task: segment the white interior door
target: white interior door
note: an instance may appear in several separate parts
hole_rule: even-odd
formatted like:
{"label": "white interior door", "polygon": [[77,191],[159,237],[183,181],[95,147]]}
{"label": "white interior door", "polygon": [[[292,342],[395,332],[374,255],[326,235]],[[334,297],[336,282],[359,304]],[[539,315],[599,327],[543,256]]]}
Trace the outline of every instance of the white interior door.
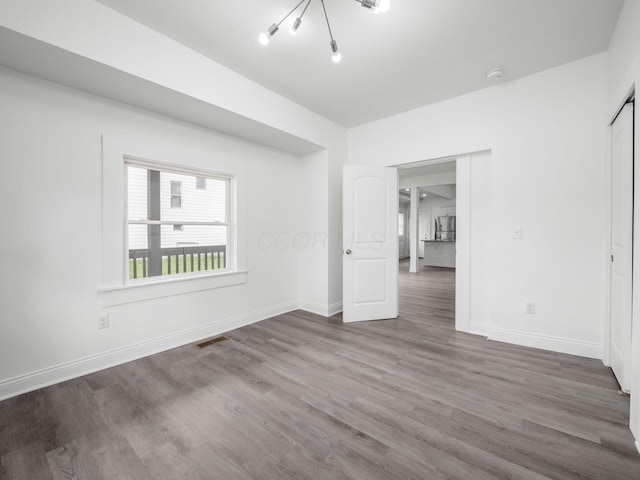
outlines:
{"label": "white interior door", "polygon": [[394,318],[398,317],[398,189],[397,170],[393,168],[357,166],[344,166],[343,217],[343,322],[350,322]]}
{"label": "white interior door", "polygon": [[623,391],[629,392],[631,374],[632,279],[633,209],[633,103],[625,106],[612,125],[612,163],[611,236],[611,314],[610,337],[611,367]]}

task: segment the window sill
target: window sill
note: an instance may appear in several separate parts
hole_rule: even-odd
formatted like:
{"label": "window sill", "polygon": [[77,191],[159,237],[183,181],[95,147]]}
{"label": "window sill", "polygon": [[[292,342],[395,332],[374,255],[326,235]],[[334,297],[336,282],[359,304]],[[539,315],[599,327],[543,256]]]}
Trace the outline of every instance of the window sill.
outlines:
{"label": "window sill", "polygon": [[176,295],[225,287],[247,283],[248,275],[248,270],[237,270],[237,271],[209,274],[160,279],[111,287],[104,287],[98,290],[103,307],[107,307]]}

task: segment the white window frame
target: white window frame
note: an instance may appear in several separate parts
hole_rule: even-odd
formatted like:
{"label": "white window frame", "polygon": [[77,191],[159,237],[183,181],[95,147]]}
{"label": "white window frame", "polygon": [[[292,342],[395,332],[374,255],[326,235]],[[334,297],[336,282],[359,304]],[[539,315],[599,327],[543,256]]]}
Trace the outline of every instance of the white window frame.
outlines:
{"label": "white window frame", "polygon": [[[153,138],[147,141],[102,135],[102,215],[101,246],[102,256],[101,285],[98,291],[102,307],[106,307],[188,293],[243,284],[248,282],[247,257],[247,217],[245,195],[241,186],[245,184],[246,170],[234,157],[225,158],[224,152],[219,152],[210,146],[195,147],[191,144],[171,141],[164,138]],[[225,269],[167,276],[151,277],[142,282],[128,282],[127,211],[127,191],[126,160],[169,168],[191,174],[202,173],[230,178],[230,186],[227,219],[231,226],[228,230],[229,240]],[[182,159],[180,164],[174,163],[176,159]]]}
{"label": "white window frame", "polygon": [[[128,217],[128,205],[125,200],[126,211],[125,216],[125,239],[124,258],[125,266],[124,270],[126,275],[124,280],[125,284],[136,284],[153,283],[160,279],[169,279],[193,276],[202,276],[226,272],[233,270],[227,262],[227,258],[233,258],[235,245],[233,233],[234,229],[233,220],[234,216],[233,191],[234,179],[233,175],[179,166],[143,159],[124,156],[126,185],[128,191],[128,167],[134,167],[166,173],[172,173],[206,178],[226,182],[225,222],[171,221],[140,219],[132,221]],[[128,227],[130,224],[147,225],[204,225],[227,226],[225,261],[225,268],[204,271],[179,273],[135,279],[130,279],[128,274],[129,262]],[[176,183],[180,185],[180,195],[182,198],[182,182],[176,181],[171,181],[171,185]],[[182,208],[170,205],[170,209]],[[174,195],[170,188],[170,198]]]}
{"label": "white window frame", "polygon": [[[178,181],[171,181],[170,184],[170,208],[175,209],[182,209],[182,182]],[[175,206],[173,205],[173,201],[174,197],[179,199],[180,206]],[[178,185],[178,193],[173,193],[173,189],[174,185]],[[178,172],[173,172],[176,173],[180,173]]]}

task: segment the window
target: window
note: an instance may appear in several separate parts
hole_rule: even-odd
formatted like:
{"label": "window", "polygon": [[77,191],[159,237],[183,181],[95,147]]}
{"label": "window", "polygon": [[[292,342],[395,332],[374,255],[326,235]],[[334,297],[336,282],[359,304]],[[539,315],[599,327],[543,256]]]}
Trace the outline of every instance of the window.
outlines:
{"label": "window", "polygon": [[196,177],[196,189],[201,190],[206,190],[206,178],[204,177]]}
{"label": "window", "polygon": [[171,195],[170,200],[171,204],[171,208],[181,208],[182,206],[181,182],[172,181],[170,182],[171,188]]}
{"label": "window", "polygon": [[405,234],[405,225],[404,227],[405,216],[402,212],[398,214],[398,235],[400,236],[404,236]]}
{"label": "window", "polygon": [[[127,177],[127,209],[128,279],[132,280],[171,275],[207,273],[227,268],[229,237],[231,231],[230,214],[230,192],[231,178],[212,175],[204,176],[158,166],[148,166],[131,161],[126,163]],[[198,191],[196,178],[203,178],[208,186],[206,191]]]}

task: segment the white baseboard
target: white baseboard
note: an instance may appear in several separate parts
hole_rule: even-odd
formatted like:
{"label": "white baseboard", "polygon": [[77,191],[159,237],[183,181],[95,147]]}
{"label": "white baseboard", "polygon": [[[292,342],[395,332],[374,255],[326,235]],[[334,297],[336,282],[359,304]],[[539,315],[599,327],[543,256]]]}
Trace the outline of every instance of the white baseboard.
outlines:
{"label": "white baseboard", "polygon": [[214,336],[285,313],[298,309],[298,301],[290,302],[226,319],[220,320],[204,325],[179,332],[159,337],[109,351],[15,377],[4,381],[0,381],[0,401],[5,399],[81,376],[154,354],[201,340],[201,339]]}
{"label": "white baseboard", "polygon": [[635,446],[638,452],[640,453],[640,441],[635,440],[637,441],[633,442],[635,443]]}
{"label": "white baseboard", "polygon": [[343,308],[343,304],[342,301],[329,305],[328,314],[329,317],[341,312],[342,312]]}
{"label": "white baseboard", "polygon": [[310,301],[300,300],[298,307],[302,310],[319,315],[327,317],[328,315],[328,310],[327,305],[322,304]]}
{"label": "white baseboard", "polygon": [[558,352],[591,358],[602,359],[603,347],[601,344],[597,344],[549,336],[519,332],[498,328],[490,328],[487,339],[508,343]]}
{"label": "white baseboard", "polygon": [[342,302],[338,302],[334,304],[328,305],[322,304],[315,302],[301,300],[299,303],[299,309],[325,317],[329,317],[341,312],[343,307]]}
{"label": "white baseboard", "polygon": [[485,323],[481,323],[471,322],[470,325],[470,329],[469,333],[486,337],[488,337],[491,329],[490,325]]}

